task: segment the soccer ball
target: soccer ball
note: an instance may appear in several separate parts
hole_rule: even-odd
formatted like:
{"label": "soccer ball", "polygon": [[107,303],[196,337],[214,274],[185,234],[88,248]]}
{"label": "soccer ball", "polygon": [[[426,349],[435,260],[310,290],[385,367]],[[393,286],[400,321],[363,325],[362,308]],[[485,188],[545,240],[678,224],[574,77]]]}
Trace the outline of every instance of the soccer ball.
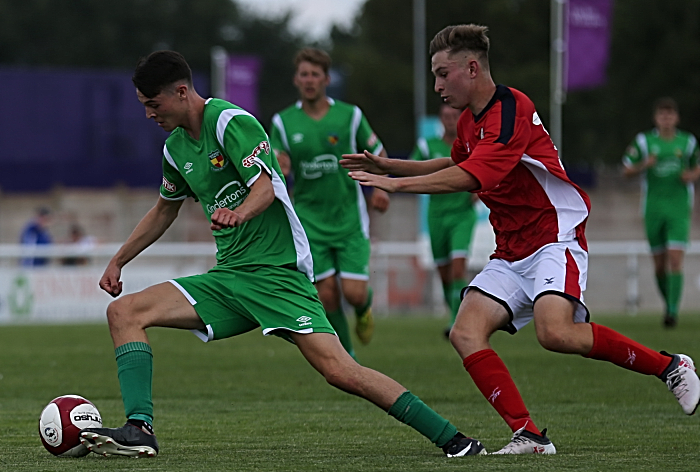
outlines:
{"label": "soccer ball", "polygon": [[65,395],[53,399],[42,411],[39,422],[39,430],[42,443],[49,452],[57,456],[66,457],[81,457],[88,454],[89,450],[79,442],[79,433],[82,428],[102,427],[102,422],[100,414],[95,405],[83,397],[76,395]]}

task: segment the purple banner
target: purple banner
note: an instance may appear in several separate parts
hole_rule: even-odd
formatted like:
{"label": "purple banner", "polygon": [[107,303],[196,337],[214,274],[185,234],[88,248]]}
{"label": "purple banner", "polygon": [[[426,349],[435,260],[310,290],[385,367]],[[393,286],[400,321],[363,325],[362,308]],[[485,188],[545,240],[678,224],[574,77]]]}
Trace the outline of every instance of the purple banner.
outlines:
{"label": "purple banner", "polygon": [[230,102],[242,108],[255,116],[258,116],[258,95],[259,73],[262,63],[260,58],[252,56],[237,56],[229,55],[226,63],[225,86],[225,99]]}
{"label": "purple banner", "polygon": [[573,90],[591,88],[603,85],[606,80],[606,68],[608,62],[613,0],[568,0],[566,15],[566,37],[567,53],[565,79],[564,88],[569,91]]}
{"label": "purple banner", "polygon": [[[3,192],[46,191],[56,186],[104,188],[116,185],[157,189],[162,181],[162,148],[168,134],[146,117],[144,107],[139,103],[131,78],[133,71],[113,71],[78,69],[47,69],[0,67],[0,89],[13,92],[4,94],[0,114],[0,187]],[[193,79],[199,93],[206,97],[209,91],[209,78],[195,72]]]}

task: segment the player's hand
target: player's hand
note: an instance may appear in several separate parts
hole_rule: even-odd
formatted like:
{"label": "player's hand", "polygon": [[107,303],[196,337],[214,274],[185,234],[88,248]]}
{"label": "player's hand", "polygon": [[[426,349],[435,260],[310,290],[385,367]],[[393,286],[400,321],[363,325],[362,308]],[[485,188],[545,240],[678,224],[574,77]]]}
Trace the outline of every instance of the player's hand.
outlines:
{"label": "player's hand", "polygon": [[644,164],[644,168],[647,169],[652,167],[656,165],[657,161],[657,156],[654,154],[650,154],[647,158]]}
{"label": "player's hand", "polygon": [[371,196],[370,202],[370,206],[381,213],[385,213],[388,209],[390,204],[390,200],[388,194],[384,191],[378,188],[375,188]]}
{"label": "player's hand", "polygon": [[99,282],[99,287],[113,297],[119,296],[122,291],[122,283],[120,280],[121,270],[114,262],[110,262]]}
{"label": "player's hand", "polygon": [[361,154],[345,154],[341,156],[344,158],[340,161],[340,165],[351,171],[361,171],[379,175],[387,174],[385,162],[389,159],[375,155],[366,150]]}
{"label": "player's hand", "polygon": [[212,215],[210,228],[213,230],[220,230],[224,228],[235,227],[240,226],[244,221],[243,217],[237,213],[227,208],[218,208]]}
{"label": "player's hand", "polygon": [[396,190],[396,186],[393,178],[373,174],[362,171],[353,171],[348,173],[349,176],[360,183],[360,185],[367,186],[372,186],[383,190],[390,193],[394,193]]}

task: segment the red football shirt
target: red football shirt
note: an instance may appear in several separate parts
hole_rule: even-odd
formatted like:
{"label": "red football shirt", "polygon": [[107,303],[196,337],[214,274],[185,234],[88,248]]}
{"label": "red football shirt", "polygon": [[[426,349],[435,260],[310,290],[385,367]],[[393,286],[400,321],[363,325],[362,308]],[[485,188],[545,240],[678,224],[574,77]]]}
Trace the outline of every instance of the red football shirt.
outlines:
{"label": "red football shirt", "polygon": [[452,148],[452,158],[454,162],[477,179],[482,186],[475,192],[490,210],[490,220],[495,232],[497,249],[491,257],[512,261],[524,259],[546,244],[577,239],[583,249],[587,250],[584,230],[590,207],[589,197],[568,178],[559,158],[557,150],[543,126],[531,100],[518,90],[498,85],[495,94],[479,115],[475,116],[467,108],[458,120],[458,136]]}

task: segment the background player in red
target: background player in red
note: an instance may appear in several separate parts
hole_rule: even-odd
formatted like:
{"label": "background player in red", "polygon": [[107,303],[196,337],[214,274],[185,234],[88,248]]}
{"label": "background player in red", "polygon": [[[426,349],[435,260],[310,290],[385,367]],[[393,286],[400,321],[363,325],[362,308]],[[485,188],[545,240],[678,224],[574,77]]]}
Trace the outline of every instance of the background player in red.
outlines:
{"label": "background player in red", "polygon": [[[607,361],[633,371],[661,378],[675,395],[686,414],[694,414],[700,400],[700,383],[692,360],[689,356],[654,351],[606,327],[589,322],[589,315],[583,301],[587,272],[587,255],[584,229],[590,207],[588,196],[568,179],[554,146],[529,98],[519,91],[493,83],[488,60],[489,40],[484,26],[461,25],[444,28],[429,44],[436,90],[447,104],[464,110],[458,124],[458,137],[453,146],[452,161],[434,160],[421,162],[390,160],[367,153],[346,156],[341,163],[357,181],[392,192],[427,193],[476,192],[491,211],[490,220],[496,233],[497,249],[482,272],[470,283],[449,338],[476,385],[514,432],[511,442],[495,454],[556,453],[554,445],[534,423],[504,363],[492,349],[488,339],[497,330],[502,329],[514,334],[534,317],[537,339],[545,349]],[[404,177],[395,179],[375,174],[391,174]]]}

